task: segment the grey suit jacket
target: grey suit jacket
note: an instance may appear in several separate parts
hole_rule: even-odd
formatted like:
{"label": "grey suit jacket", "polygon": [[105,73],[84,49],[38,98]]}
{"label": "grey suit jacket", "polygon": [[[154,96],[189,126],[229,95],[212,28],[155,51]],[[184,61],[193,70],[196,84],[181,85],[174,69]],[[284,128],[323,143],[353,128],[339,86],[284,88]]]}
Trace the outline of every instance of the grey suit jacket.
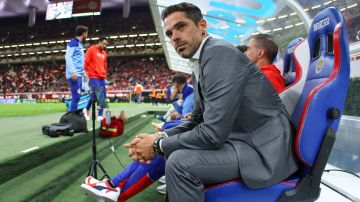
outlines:
{"label": "grey suit jacket", "polygon": [[177,127],[165,131],[169,137],[162,139],[162,147],[164,154],[168,157],[173,151],[181,149],[189,149],[210,150],[219,149],[225,144],[230,144],[234,147],[239,161],[240,173],[245,184],[252,188],[263,188],[278,183],[296,171],[298,167],[293,148],[294,132],[286,115],[282,101],[270,83],[257,66],[248,60],[246,56],[230,44],[213,38],[208,38],[204,45],[200,55],[200,74],[198,83],[193,77],[195,98],[195,102],[191,120]]}

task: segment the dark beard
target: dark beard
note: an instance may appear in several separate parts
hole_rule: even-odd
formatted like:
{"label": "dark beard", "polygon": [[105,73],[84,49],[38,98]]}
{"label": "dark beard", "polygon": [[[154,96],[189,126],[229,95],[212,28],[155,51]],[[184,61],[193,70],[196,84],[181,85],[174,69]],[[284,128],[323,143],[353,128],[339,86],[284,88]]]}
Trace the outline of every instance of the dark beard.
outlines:
{"label": "dark beard", "polygon": [[189,59],[191,59],[198,49],[199,47],[195,49],[194,49],[189,53],[185,55],[181,55],[179,54],[182,58]]}

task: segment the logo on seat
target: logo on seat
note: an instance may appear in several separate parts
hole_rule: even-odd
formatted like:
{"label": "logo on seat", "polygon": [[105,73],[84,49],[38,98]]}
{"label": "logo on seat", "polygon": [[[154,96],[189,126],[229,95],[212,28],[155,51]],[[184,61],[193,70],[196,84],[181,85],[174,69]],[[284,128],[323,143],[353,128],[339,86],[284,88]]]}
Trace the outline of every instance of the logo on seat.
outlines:
{"label": "logo on seat", "polygon": [[314,31],[315,31],[322,28],[322,27],[326,27],[325,26],[329,25],[330,21],[330,18],[328,17],[325,18],[316,23],[314,23]]}
{"label": "logo on seat", "polygon": [[321,56],[318,61],[318,64],[316,66],[316,73],[320,73],[322,70],[324,66],[324,58],[325,57]]}

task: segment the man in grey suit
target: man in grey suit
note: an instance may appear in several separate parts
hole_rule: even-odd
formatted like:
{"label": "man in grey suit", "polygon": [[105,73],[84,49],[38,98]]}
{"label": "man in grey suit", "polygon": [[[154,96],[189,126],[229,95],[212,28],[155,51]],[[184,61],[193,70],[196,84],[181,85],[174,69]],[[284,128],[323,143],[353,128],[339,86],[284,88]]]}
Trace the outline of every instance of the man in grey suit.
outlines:
{"label": "man in grey suit", "polygon": [[156,134],[140,134],[131,142],[125,145],[129,150],[129,156],[141,162],[149,162],[154,155],[164,155],[167,160],[165,169],[169,202],[175,202],[204,201],[204,185],[217,183],[240,178],[250,188],[264,188],[275,184],[290,176],[298,168],[292,145],[294,132],[288,119],[283,104],[277,93],[263,74],[247,57],[233,46],[223,41],[209,37],[206,31],[207,24],[203,17],[199,8],[189,3],[181,3],[168,7],[163,11],[162,16],[166,33],[175,49],[181,57],[190,59],[192,70],[195,98],[194,109],[190,121],[172,129]]}

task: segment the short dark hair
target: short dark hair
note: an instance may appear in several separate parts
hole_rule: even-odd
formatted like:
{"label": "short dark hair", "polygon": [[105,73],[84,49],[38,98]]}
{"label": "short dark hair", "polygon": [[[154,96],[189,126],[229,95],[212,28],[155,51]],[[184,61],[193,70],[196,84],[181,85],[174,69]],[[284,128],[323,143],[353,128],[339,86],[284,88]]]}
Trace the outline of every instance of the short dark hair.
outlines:
{"label": "short dark hair", "polygon": [[78,25],[75,30],[76,36],[80,36],[84,33],[88,32],[88,27],[82,25]]}
{"label": "short dark hair", "polygon": [[263,33],[255,35],[250,39],[254,39],[258,48],[262,48],[265,52],[266,57],[272,62],[276,57],[278,53],[278,46],[275,42],[272,36],[268,34],[261,34]]}
{"label": "short dark hair", "polygon": [[243,53],[247,51],[248,47],[245,45],[238,45],[237,48],[239,50]]}
{"label": "short dark hair", "polygon": [[108,38],[104,36],[99,37],[98,43],[99,41],[99,43],[105,40],[108,41]]}
{"label": "short dark hair", "polygon": [[181,73],[176,73],[173,78],[172,81],[174,83],[181,84],[185,84],[187,82],[187,78],[185,74]]}
{"label": "short dark hair", "polygon": [[200,9],[196,6],[193,4],[184,2],[178,4],[172,5],[166,8],[162,11],[161,18],[164,22],[164,20],[166,17],[174,12],[185,12],[187,18],[191,19],[196,25],[202,18],[203,20],[203,16]]}

